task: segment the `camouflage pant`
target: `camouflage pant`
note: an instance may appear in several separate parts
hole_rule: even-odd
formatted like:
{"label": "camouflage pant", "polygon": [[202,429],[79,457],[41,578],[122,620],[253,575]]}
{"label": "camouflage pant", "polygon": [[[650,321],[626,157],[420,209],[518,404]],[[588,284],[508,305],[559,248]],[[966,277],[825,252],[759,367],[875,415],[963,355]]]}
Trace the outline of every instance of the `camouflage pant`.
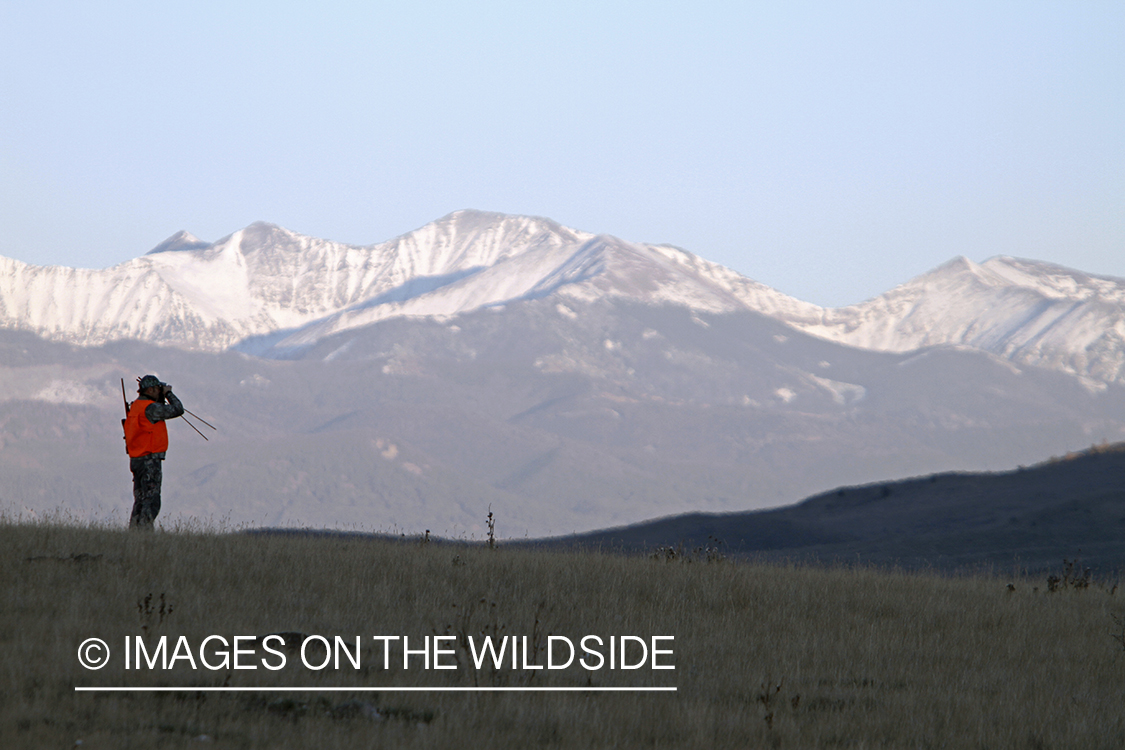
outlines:
{"label": "camouflage pant", "polygon": [[130,528],[151,529],[161,506],[160,496],[162,477],[162,459],[149,455],[130,458],[130,466],[133,476],[133,487],[134,501],[130,521]]}

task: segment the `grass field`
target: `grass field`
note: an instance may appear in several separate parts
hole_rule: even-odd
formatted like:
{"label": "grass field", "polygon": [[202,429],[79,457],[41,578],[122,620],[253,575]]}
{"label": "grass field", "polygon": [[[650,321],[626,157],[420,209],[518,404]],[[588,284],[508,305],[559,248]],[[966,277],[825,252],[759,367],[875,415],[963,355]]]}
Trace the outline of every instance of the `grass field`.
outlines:
{"label": "grass field", "polygon": [[[346,538],[311,538],[180,532],[142,534],[96,528],[0,522],[0,685],[0,748],[145,748],[149,747],[316,748],[389,747],[1125,748],[1125,595],[1096,580],[1088,587],[1004,578],[943,578],[864,569],[823,569],[550,552]],[[172,669],[123,669],[125,636],[141,636],[151,649],[162,635],[195,646],[208,636],[265,635],[276,631],[363,638],[362,666],[308,670],[292,655],[282,670],[191,669],[183,659]],[[671,670],[473,668],[467,637],[526,635],[539,662],[548,636],[674,635]],[[77,693],[75,686],[536,687],[676,686],[677,692],[616,693],[267,692]],[[374,635],[409,635],[412,649],[424,636],[449,635],[456,670],[425,670],[419,655],[406,670],[394,649],[389,669]],[[104,638],[113,654],[105,669],[87,671],[77,661],[78,644],[91,637]]]}

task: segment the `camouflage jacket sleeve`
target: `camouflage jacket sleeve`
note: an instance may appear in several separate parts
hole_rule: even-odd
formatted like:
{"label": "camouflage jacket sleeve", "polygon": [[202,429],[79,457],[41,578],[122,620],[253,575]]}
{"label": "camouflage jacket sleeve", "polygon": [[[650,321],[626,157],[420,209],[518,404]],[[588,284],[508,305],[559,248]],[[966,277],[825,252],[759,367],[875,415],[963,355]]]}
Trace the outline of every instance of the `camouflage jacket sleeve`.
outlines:
{"label": "camouflage jacket sleeve", "polygon": [[156,423],[156,422],[181,416],[184,412],[183,404],[180,401],[172,392],[166,393],[168,403],[164,404],[155,402],[147,406],[145,410],[145,416],[151,422]]}

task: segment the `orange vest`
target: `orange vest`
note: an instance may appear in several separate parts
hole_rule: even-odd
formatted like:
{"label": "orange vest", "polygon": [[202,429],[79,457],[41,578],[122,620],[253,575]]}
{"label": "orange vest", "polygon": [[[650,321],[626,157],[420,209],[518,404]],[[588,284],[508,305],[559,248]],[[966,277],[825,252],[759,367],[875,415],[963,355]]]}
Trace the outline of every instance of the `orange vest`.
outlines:
{"label": "orange vest", "polygon": [[150,422],[145,415],[146,406],[155,402],[140,398],[132,403],[125,421],[124,427],[127,451],[130,457],[138,457],[154,453],[166,452],[168,446],[168,439],[166,423],[162,420],[155,423]]}

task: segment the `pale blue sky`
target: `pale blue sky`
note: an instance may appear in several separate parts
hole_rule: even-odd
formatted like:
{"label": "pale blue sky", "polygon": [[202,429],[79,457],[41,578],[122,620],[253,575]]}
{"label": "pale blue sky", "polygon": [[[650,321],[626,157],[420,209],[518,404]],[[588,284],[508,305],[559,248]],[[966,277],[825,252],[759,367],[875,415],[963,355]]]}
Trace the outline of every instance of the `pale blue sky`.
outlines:
{"label": "pale blue sky", "polygon": [[180,228],[211,241],[260,219],[308,234],[362,245],[391,238],[459,208],[544,215],[573,227],[640,241],[673,243],[808,301],[837,306],[873,296],[960,253],[976,260],[1007,253],[1125,277],[1125,5],[1119,2],[765,3],[567,2],[256,3],[0,2],[0,254],[33,263],[103,267],[140,255]]}

